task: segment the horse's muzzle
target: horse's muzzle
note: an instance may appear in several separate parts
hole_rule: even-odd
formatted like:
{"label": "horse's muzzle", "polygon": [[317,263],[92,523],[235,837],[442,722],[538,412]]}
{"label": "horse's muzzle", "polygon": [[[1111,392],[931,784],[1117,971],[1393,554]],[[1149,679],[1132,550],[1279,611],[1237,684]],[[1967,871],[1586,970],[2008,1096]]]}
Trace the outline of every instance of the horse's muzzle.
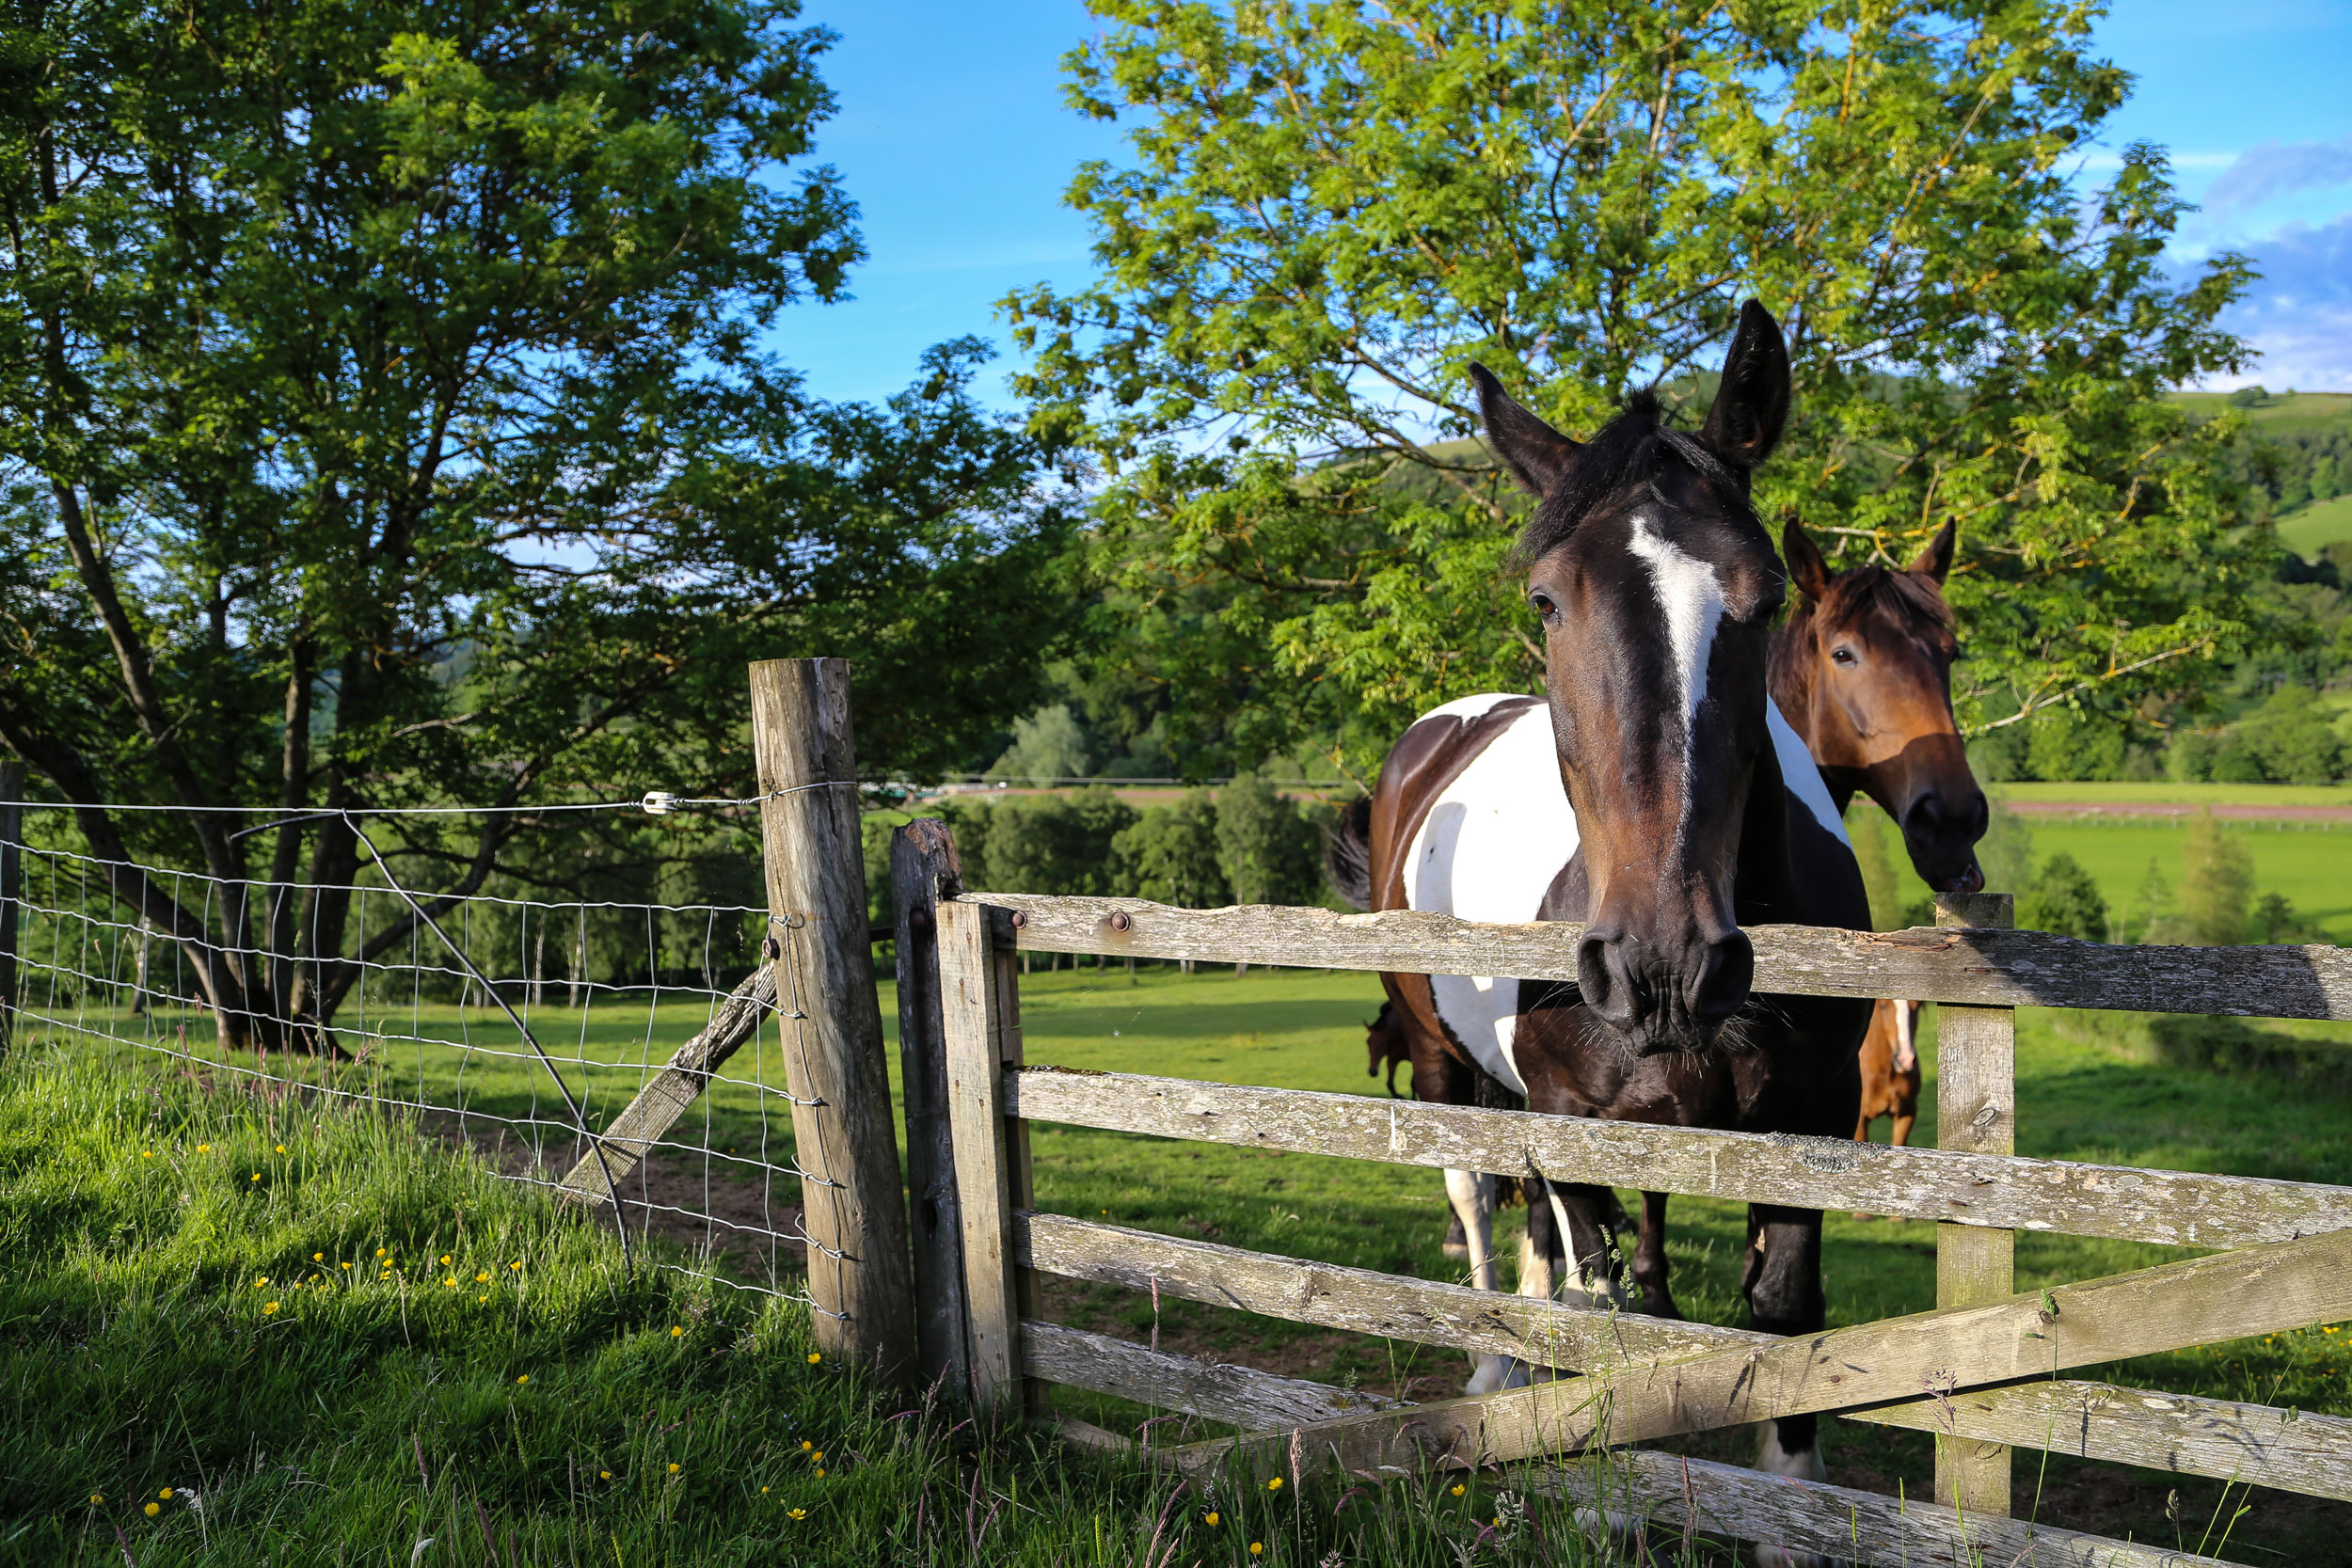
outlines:
{"label": "horse's muzzle", "polygon": [[1713,1044],[1717,1032],[1750,998],[1754,976],[1754,948],[1746,935],[1736,928],[1710,939],[1692,931],[1670,950],[1612,926],[1589,926],[1578,950],[1579,982],[1584,1004],[1641,1055],[1705,1050]]}

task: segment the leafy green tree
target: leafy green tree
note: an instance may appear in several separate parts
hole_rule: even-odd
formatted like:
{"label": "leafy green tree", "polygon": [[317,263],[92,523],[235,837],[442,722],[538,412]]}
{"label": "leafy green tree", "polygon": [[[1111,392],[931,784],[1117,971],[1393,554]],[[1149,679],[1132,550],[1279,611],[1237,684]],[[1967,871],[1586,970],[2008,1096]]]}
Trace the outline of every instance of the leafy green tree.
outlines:
{"label": "leafy green tree", "polygon": [[[784,305],[835,296],[862,247],[834,176],[805,160],[832,100],[816,71],[827,33],[793,26],[794,0],[688,0],[654,10],[617,0],[442,7],[413,0],[97,0],[10,10],[0,39],[0,739],[70,802],[95,853],[190,865],[214,879],[211,901],[129,875],[119,893],[188,952],[228,1037],[329,1018],[366,958],[406,940],[405,920],[355,934],[347,895],[360,854],[342,810],[454,800],[502,808],[661,784],[736,795],[747,778],[741,674],[748,658],[819,652],[857,657],[860,761],[881,772],[947,768],[1038,698],[1037,655],[1065,618],[1060,515],[1040,499],[1038,447],[984,414],[968,395],[977,342],[934,350],[916,386],[883,408],[818,405],[765,347]],[[526,859],[561,877],[565,856],[516,852],[533,819],[512,812],[400,834],[410,880],[461,895]],[[111,801],[168,802],[188,813],[118,816]]]}
{"label": "leafy green tree", "polygon": [[989,885],[999,891],[1089,896],[1110,895],[1118,892],[1114,844],[1119,834],[1136,822],[1137,813],[1104,787],[1003,798],[991,808],[986,841]]}
{"label": "leafy green tree", "polygon": [[1207,790],[1191,790],[1174,804],[1147,808],[1136,822],[1119,834],[1113,847],[1120,867],[1120,894],[1184,908],[1215,908],[1230,901],[1219,852],[1216,799]]}
{"label": "leafy green tree", "polygon": [[2244,750],[2263,779],[2294,784],[2325,784],[2344,775],[2344,749],[2312,690],[2299,686],[2285,686],[2274,693],[2258,711],[2235,726]]}
{"label": "leafy green tree", "polygon": [[2116,715],[2057,709],[2039,717],[2030,724],[2027,744],[2027,765],[2033,779],[2068,782],[2114,780],[2123,777],[2127,752],[2126,736]]}
{"label": "leafy green tree", "polygon": [[2179,940],[2195,945],[2227,945],[2244,942],[2249,937],[2253,883],[2250,853],[2242,837],[2224,829],[2208,810],[2201,810],[2190,821],[2184,847],[2184,868],[2179,912],[2172,924]]}
{"label": "leafy green tree", "polygon": [[1467,366],[1479,359],[1563,430],[1590,431],[1629,389],[1655,381],[1677,404],[1703,403],[1741,298],[1756,295],[1783,320],[1797,365],[1796,418],[1756,497],[1766,515],[1799,512],[1850,561],[1902,559],[1948,516],[1961,519],[1964,556],[1950,589],[1972,636],[1958,700],[1972,723],[2011,723],[2060,701],[2116,706],[2194,676],[2239,630],[2239,601],[2265,546],[2232,535],[2233,492],[2214,467],[2235,420],[2192,425],[2159,389],[2240,362],[2242,347],[2213,324],[2249,275],[2243,258],[2223,255],[2176,291],[2160,256],[2180,211],[2160,152],[2134,146],[2107,186],[2083,201],[2072,161],[2122,99],[2129,78],[2089,54],[2086,14],[1994,4],[1724,8],[1692,0],[1405,0],[1376,8],[1303,0],[1211,8],[1178,0],[1104,0],[1102,31],[1068,65],[1075,107],[1130,126],[1131,161],[1083,167],[1067,198],[1094,224],[1102,283],[1073,293],[1040,287],[1009,300],[1042,428],[1083,444],[1108,480],[1090,541],[1096,572],[1139,604],[1188,607],[1212,588],[1225,608],[1157,651],[1163,666],[1243,704],[1260,757],[1327,731],[1364,769],[1415,712],[1470,689],[1528,689],[1539,677],[1533,624],[1499,569],[1518,503],[1475,442]]}
{"label": "leafy green tree", "polygon": [[1068,704],[1053,704],[1013,721],[1013,742],[988,770],[988,777],[1020,783],[1050,784],[1086,776],[1090,768],[1084,733]]}
{"label": "leafy green tree", "polygon": [[2109,935],[2107,908],[2090,874],[2069,852],[2058,851],[2042,864],[2027,893],[2018,900],[2014,921],[2018,927],[2104,942]]}
{"label": "leafy green tree", "polygon": [[2134,942],[2153,942],[2165,941],[2175,918],[2171,888],[2156,857],[2152,857],[2139,885],[2135,891],[2123,926],[2122,940]]}
{"label": "leafy green tree", "polygon": [[1320,858],[1320,835],[1314,809],[1280,795],[1271,782],[1253,771],[1237,776],[1218,793],[1216,829],[1220,867],[1236,904],[1310,905],[1326,902]]}

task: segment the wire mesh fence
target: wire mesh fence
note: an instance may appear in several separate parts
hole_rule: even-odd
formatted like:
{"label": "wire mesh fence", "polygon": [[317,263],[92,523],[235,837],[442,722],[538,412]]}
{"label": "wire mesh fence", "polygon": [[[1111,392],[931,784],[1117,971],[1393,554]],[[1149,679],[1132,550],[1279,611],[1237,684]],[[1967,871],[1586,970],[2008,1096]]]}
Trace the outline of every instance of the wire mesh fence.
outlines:
{"label": "wire mesh fence", "polygon": [[[11,1050],[96,1050],[167,1062],[228,1092],[338,1101],[407,1119],[419,1134],[466,1150],[497,1173],[616,1221],[638,1262],[807,1304],[800,1169],[795,1163],[790,1053],[805,1051],[808,927],[748,902],[525,896],[511,889],[454,893],[413,888],[357,823],[371,861],[345,882],[251,881],[93,852],[66,826],[29,824],[18,837],[14,886],[0,884],[0,926],[14,915]],[[745,866],[719,882],[757,887],[756,850],[739,845]]]}

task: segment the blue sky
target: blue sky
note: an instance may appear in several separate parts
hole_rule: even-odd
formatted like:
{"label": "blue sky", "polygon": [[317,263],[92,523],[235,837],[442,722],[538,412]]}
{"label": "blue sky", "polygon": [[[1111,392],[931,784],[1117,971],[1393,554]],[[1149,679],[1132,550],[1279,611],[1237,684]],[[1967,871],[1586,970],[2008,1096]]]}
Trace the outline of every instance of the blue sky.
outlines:
{"label": "blue sky", "polygon": [[[925,346],[971,332],[1010,347],[993,303],[1012,289],[1046,279],[1067,290],[1089,276],[1086,226],[1058,203],[1072,169],[1084,158],[1119,159],[1119,135],[1063,108],[1058,59],[1095,26],[1077,0],[809,0],[804,15],[841,35],[823,70],[840,99],[840,113],[821,130],[818,156],[838,167],[860,209],[871,259],[854,274],[850,302],[789,309],[780,321],[779,347],[824,398],[879,399],[906,385]],[[2352,0],[2122,0],[2096,30],[2100,50],[2139,79],[2133,97],[2106,128],[2108,151],[2142,138],[2169,149],[2182,192],[2204,207],[2183,226],[2175,258],[2185,265],[2224,247],[2249,252],[2266,276],[2229,320],[2263,355],[2245,379],[2275,388],[2352,389]]]}

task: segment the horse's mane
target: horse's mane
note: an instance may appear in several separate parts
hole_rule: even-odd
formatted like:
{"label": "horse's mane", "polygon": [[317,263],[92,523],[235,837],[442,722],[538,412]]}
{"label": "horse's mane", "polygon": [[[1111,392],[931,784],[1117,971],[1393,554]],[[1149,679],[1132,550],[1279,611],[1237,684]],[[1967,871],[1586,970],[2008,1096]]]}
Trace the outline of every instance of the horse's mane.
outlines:
{"label": "horse's mane", "polygon": [[1576,526],[1615,496],[1631,487],[1651,483],[1676,465],[1692,470],[1714,485],[1728,503],[1746,510],[1745,487],[1725,462],[1691,436],[1666,426],[1656,394],[1644,389],[1629,396],[1625,410],[1579,448],[1559,486],[1535,510],[1510,556],[1511,569],[1524,569],[1562,542]]}
{"label": "horse's mane", "polygon": [[1876,611],[1910,630],[1926,629],[1948,646],[1956,637],[1956,620],[1950,605],[1931,580],[1874,563],[1849,570],[1833,578],[1828,590],[1818,607],[1807,601],[1789,618],[1793,626],[1810,613],[1836,623],[1860,619]]}

